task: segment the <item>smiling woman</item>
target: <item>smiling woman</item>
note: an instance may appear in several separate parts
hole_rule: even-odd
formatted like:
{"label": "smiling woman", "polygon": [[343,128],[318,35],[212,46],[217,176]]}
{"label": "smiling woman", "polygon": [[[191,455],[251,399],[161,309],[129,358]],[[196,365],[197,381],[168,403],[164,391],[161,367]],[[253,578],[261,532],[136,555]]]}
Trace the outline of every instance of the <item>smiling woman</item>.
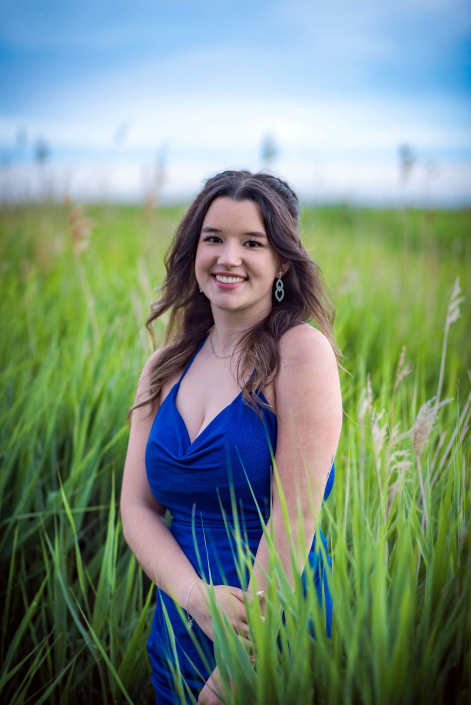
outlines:
{"label": "smiling woman", "polygon": [[[200,288],[210,299],[209,286],[213,292],[240,289],[237,296],[225,296],[226,305],[229,309],[250,307],[252,317],[271,305],[272,287],[277,269],[280,269],[277,254],[267,238],[259,205],[252,200],[236,201],[228,197],[219,197],[211,203],[204,219],[196,255],[195,272]],[[283,275],[289,266],[287,262],[280,267]]]}
{"label": "smiling woman", "polygon": [[[324,290],[319,269],[304,249],[296,226],[299,214],[296,195],[286,183],[268,174],[231,170],[209,179],[183,219],[165,262],[167,270],[160,301],[153,305],[147,326],[170,308],[171,314],[164,345],[149,358],[140,377],[134,405],[128,414],[132,421],[121,496],[121,511],[125,538],[145,571],[158,587],[158,598],[148,645],[157,704],[180,702],[173,677],[176,661],[192,695],[201,703],[220,702],[210,690],[220,686],[214,651],[212,614],[207,600],[210,582],[220,609],[250,653],[252,647],[245,603],[266,590],[269,552],[259,511],[269,532],[273,530],[274,545],[291,588],[295,584],[289,544],[293,537],[299,574],[305,579],[306,562],[314,569],[315,585],[320,604],[325,596],[326,631],[331,634],[332,606],[326,575],[331,563],[325,538],[314,520],[333,486],[335,454],[341,430],[342,406],[338,371],[339,353],[332,335],[334,312]],[[243,531],[254,564],[241,575],[224,522],[234,520],[232,500],[233,492],[243,517]],[[288,533],[283,517],[281,496],[286,504],[289,520]],[[178,607],[185,609],[189,621],[184,625]],[[318,545],[322,543],[328,562],[324,565]],[[303,551],[299,531],[303,531],[308,552]],[[163,521],[168,508],[172,518],[169,526]],[[272,480],[274,462],[280,482]],[[318,329],[307,324],[310,319],[318,325]]]}

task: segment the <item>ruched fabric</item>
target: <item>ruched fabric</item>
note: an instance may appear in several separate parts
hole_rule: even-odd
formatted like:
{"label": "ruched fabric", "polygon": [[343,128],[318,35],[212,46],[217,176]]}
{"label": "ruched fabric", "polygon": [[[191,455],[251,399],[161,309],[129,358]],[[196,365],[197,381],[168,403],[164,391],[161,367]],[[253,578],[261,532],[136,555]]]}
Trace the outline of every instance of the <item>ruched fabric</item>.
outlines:
{"label": "ruched fabric", "polygon": [[[263,532],[259,510],[266,524],[270,515],[270,494],[272,475],[272,455],[276,453],[277,419],[272,411],[261,407],[263,423],[254,411],[243,402],[242,392],[207,425],[192,443],[175,401],[183,378],[206,340],[203,340],[194,353],[181,376],[161,405],[153,422],[145,452],[145,461],[148,481],[155,498],[170,510],[172,517],[169,529],[198,574],[213,585],[226,584],[247,590],[250,573],[245,569],[245,584],[241,584],[237,570],[234,531],[238,522],[244,544],[255,558]],[[182,702],[175,689],[173,673],[177,658],[180,671],[196,700],[211,672],[216,667],[213,643],[194,621],[192,632],[206,656],[210,669],[206,667],[197,650],[172,598],[158,588],[156,607],[147,646],[152,668],[152,681],[155,691],[157,705],[171,705]],[[332,603],[325,573],[331,565],[326,538],[318,531],[327,557],[328,567],[324,565],[317,543],[319,537],[315,536],[307,559],[314,571],[318,598],[322,602],[322,585],[325,593],[327,635],[331,635]],[[330,494],[334,481],[335,469],[333,464],[324,493],[324,502]],[[168,631],[163,605],[167,612],[174,637]],[[257,395],[266,402],[263,392]],[[186,693],[187,703],[193,702]]]}

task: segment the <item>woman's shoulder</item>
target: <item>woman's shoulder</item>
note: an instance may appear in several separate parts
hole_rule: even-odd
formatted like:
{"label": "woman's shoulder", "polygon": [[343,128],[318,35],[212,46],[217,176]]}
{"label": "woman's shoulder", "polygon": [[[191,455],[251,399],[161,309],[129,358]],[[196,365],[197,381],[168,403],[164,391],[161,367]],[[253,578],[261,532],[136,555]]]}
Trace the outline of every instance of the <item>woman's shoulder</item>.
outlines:
{"label": "woman's shoulder", "polygon": [[157,366],[159,357],[162,353],[163,347],[161,347],[152,352],[147,358],[143,366],[141,373],[140,379],[140,383],[147,385],[150,377],[152,373]]}
{"label": "woman's shoulder", "polygon": [[279,340],[279,348],[282,366],[283,363],[302,362],[315,359],[319,360],[322,359],[336,361],[335,354],[330,342],[324,334],[319,330],[307,323],[301,323],[291,328],[284,333]]}
{"label": "woman's shoulder", "polygon": [[170,343],[166,344],[162,343],[157,349],[150,354],[145,363],[143,370],[144,371],[148,372],[155,369],[159,365],[159,360],[164,352],[172,345]]}
{"label": "woman's shoulder", "polygon": [[[166,346],[162,345],[148,356],[142,368],[138,384],[137,392],[137,396],[140,400],[144,399],[148,395],[152,376],[158,365],[159,359],[162,353],[166,348]],[[153,411],[155,412],[154,404],[153,406]]]}
{"label": "woman's shoulder", "polygon": [[[151,378],[157,369],[163,353],[170,347],[170,343],[166,345],[163,344],[149,356],[144,366],[141,377],[143,387],[149,389]],[[162,384],[159,395],[159,405],[161,405],[172,388],[178,380],[183,372],[184,366],[182,366],[165,379]]]}
{"label": "woman's shoulder", "polygon": [[158,364],[158,360],[160,356],[165,349],[166,346],[162,345],[162,346],[153,351],[148,357],[145,363],[144,368],[144,369],[148,368],[152,368],[156,366]]}
{"label": "woman's shoulder", "polygon": [[275,383],[275,390],[277,402],[277,411],[283,416],[292,414],[294,406],[299,418],[313,418],[319,413],[323,414],[330,409],[333,417],[339,415],[341,408],[341,394],[337,360],[331,343],[321,331],[307,324],[299,324],[288,330],[280,339],[280,368]]}
{"label": "woman's shoulder", "polygon": [[302,390],[306,391],[307,387],[313,384],[318,387],[327,388],[331,386],[338,386],[338,374],[336,357],[330,342],[322,332],[307,323],[302,323],[292,327],[281,336],[278,343],[278,348],[280,357],[278,372],[268,391],[277,411],[283,407],[283,400],[290,403],[293,398],[293,393]]}

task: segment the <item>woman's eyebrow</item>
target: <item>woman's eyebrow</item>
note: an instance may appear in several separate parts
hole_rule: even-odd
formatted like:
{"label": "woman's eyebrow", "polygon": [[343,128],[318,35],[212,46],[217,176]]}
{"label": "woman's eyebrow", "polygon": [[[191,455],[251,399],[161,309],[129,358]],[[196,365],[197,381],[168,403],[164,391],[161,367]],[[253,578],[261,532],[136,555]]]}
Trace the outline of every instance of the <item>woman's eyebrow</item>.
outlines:
{"label": "woman's eyebrow", "polygon": [[[244,236],[254,236],[262,238],[267,238],[266,234],[260,231],[251,231],[243,233]],[[222,231],[216,228],[208,226],[206,226],[202,228],[202,232],[208,232],[221,233]]]}

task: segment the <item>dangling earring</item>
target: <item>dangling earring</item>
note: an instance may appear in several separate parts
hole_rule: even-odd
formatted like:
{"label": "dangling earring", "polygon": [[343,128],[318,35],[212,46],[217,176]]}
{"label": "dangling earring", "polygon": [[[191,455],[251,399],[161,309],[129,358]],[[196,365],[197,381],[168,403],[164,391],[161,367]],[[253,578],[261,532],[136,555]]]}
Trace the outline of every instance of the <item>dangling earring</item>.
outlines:
{"label": "dangling earring", "polygon": [[276,284],[275,296],[280,303],[283,298],[284,296],[284,288],[283,283],[281,278],[282,274],[281,270],[278,274],[278,278]]}
{"label": "dangling earring", "polygon": [[199,291],[202,292],[203,291],[200,285],[199,287]]}

